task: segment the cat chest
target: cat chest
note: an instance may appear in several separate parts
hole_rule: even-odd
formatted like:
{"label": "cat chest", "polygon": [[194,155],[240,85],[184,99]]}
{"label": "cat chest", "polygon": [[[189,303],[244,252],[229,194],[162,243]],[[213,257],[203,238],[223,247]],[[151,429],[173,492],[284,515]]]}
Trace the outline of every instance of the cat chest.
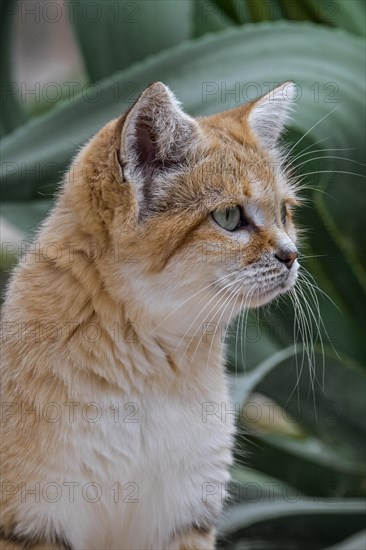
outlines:
{"label": "cat chest", "polygon": [[100,497],[93,506],[84,500],[82,515],[87,523],[94,516],[101,529],[86,541],[81,543],[93,548],[108,543],[111,548],[150,548],[151,541],[155,541],[152,547],[163,548],[173,534],[190,525],[201,523],[205,528],[216,520],[222,505],[223,488],[228,480],[228,469],[231,459],[232,423],[229,419],[225,424],[219,416],[207,414],[207,406],[199,402],[156,400],[145,399],[144,403],[132,400],[123,405],[108,407],[109,415],[92,428],[85,442],[86,455],[84,461],[83,475],[85,483],[94,483]]}

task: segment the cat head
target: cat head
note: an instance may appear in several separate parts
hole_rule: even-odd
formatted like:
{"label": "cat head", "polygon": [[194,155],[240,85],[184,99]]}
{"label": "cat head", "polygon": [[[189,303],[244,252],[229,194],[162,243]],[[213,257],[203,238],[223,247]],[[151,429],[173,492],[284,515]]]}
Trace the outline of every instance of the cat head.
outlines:
{"label": "cat head", "polygon": [[[226,307],[224,315],[236,314],[240,307],[258,307],[287,291],[295,284],[298,268],[295,227],[293,221],[293,208],[297,201],[295,190],[286,177],[279,142],[290,113],[296,93],[295,84],[287,82],[263,97],[245,105],[213,116],[195,119],[185,114],[172,92],[162,83],[153,84],[145,90],[129,112],[103,129],[79,155],[79,164],[88,165],[87,176],[80,176],[84,195],[79,207],[90,226],[100,221],[110,250],[104,257],[100,268],[106,285],[118,301],[138,303],[145,313],[159,317],[175,310],[180,317],[196,315],[200,307],[212,316]],[[75,198],[75,204],[80,198],[80,192]]]}

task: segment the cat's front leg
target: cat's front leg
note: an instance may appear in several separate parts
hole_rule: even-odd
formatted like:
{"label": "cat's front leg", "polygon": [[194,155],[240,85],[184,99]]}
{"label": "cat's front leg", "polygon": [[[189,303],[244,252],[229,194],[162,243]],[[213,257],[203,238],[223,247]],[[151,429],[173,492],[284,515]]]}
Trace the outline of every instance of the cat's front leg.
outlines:
{"label": "cat's front leg", "polygon": [[216,531],[215,529],[211,529],[208,531],[200,529],[192,528],[191,530],[180,535],[174,539],[173,543],[169,546],[169,550],[215,550]]}

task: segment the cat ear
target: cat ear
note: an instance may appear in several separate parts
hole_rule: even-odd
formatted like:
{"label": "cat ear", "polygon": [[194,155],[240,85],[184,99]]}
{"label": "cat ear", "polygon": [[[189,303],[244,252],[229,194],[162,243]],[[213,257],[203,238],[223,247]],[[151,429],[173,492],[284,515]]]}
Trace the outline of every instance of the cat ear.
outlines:
{"label": "cat ear", "polygon": [[198,125],[195,121],[181,110],[179,102],[167,86],[158,82],[148,87],[142,94],[127,116],[122,132],[120,154],[120,161],[125,179],[134,183],[142,182],[144,185],[158,175],[170,170],[179,168],[184,162],[188,151],[194,142]]}
{"label": "cat ear", "polygon": [[296,85],[292,82],[286,82],[276,88],[257,100],[253,102],[252,106],[249,111],[248,118],[249,125],[264,147],[274,147],[277,143],[289,119],[294,105],[294,101],[297,97],[297,90]]}

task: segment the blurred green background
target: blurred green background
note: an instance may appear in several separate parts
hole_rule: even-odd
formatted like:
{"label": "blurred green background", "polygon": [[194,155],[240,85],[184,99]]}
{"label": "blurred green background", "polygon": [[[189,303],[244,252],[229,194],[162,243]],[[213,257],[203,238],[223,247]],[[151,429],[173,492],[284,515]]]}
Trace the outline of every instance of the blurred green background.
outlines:
{"label": "blurred green background", "polygon": [[52,203],[54,191],[77,148],[109,120],[125,111],[149,83],[159,80],[170,86],[193,116],[222,111],[266,93],[271,87],[290,79],[296,82],[299,90],[293,123],[286,137],[296,172],[302,176],[307,203],[298,214],[298,222],[306,231],[302,252],[302,292],[295,304],[289,299],[240,319],[228,331],[228,362],[238,426],[231,497],[220,525],[220,549],[365,549],[365,466],[366,396],[365,373],[365,167],[365,3],[361,0],[111,0],[27,1],[1,0],[1,228],[2,232],[1,283],[4,288],[9,271]]}

